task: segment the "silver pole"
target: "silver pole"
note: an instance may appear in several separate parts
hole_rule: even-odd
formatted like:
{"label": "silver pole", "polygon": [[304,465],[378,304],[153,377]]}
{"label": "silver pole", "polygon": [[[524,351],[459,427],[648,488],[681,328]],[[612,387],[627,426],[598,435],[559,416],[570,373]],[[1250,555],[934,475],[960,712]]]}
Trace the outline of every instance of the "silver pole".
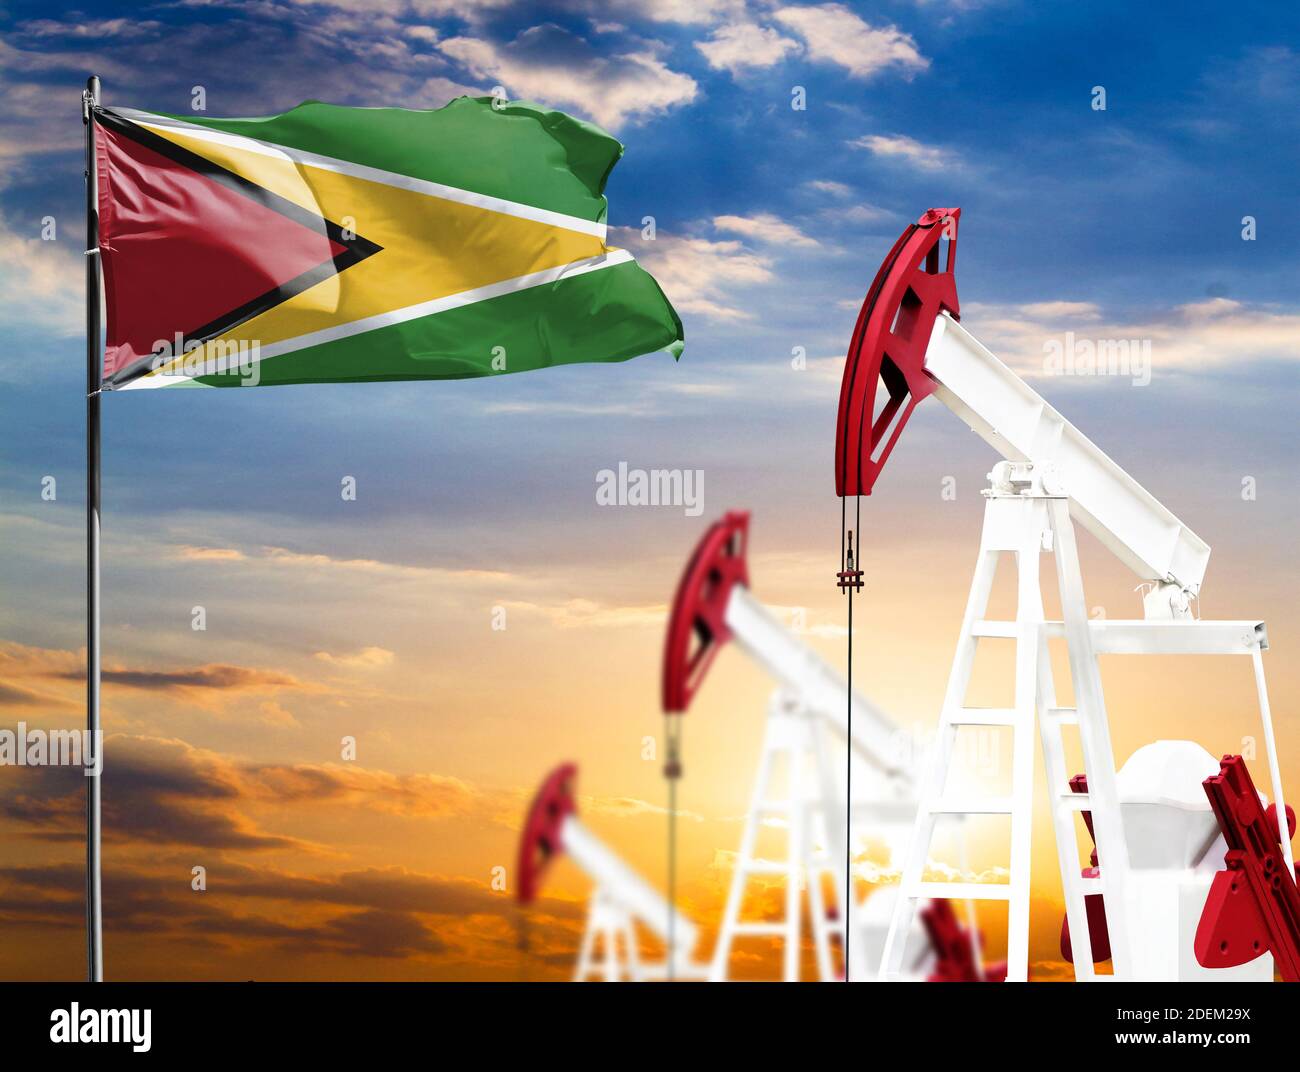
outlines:
{"label": "silver pole", "polygon": [[[83,96],[83,121],[85,126],[86,184],[86,269],[85,279],[87,379],[86,383],[87,535],[87,738],[98,770],[102,771],[100,712],[100,450],[101,328],[96,159],[94,135],[94,111],[100,104],[100,79],[91,75]],[[103,978],[101,862],[101,783],[98,773],[87,778],[86,845],[86,896],[87,980],[99,983]]]}

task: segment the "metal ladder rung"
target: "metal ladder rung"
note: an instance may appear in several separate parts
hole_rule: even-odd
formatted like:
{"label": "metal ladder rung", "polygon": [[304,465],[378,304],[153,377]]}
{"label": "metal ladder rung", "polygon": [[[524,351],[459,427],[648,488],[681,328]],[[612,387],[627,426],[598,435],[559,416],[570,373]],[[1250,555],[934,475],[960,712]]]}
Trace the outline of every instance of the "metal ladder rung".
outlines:
{"label": "metal ladder rung", "polygon": [[779,922],[763,921],[738,921],[733,926],[733,934],[740,936],[784,936],[786,932],[786,925],[784,921]]}
{"label": "metal ladder rung", "polygon": [[960,900],[993,900],[1008,901],[1011,895],[1011,885],[1003,883],[921,882],[915,887],[915,891],[907,896],[914,898],[922,898]]}
{"label": "metal ladder rung", "polygon": [[926,809],[932,814],[1010,814],[1014,805],[1011,797],[954,797],[952,798],[941,798],[930,803]]}
{"label": "metal ladder rung", "polygon": [[1091,810],[1090,796],[1086,793],[1077,793],[1066,791],[1058,794],[1058,801],[1061,806],[1071,810],[1082,812]]}
{"label": "metal ladder rung", "polygon": [[1078,725],[1078,712],[1076,707],[1048,707],[1043,710],[1044,716],[1052,719],[1059,725]]}
{"label": "metal ladder rung", "polygon": [[971,630],[971,635],[976,637],[1014,639],[1018,637],[1018,624],[1013,620],[978,620],[973,623]]}
{"label": "metal ladder rung", "polygon": [[1016,727],[1020,722],[1021,714],[1013,708],[969,708],[963,707],[948,716],[947,721],[950,725],[961,726],[999,726]]}
{"label": "metal ladder rung", "polygon": [[1086,878],[1081,876],[1078,880],[1080,891],[1085,894],[1103,894],[1103,886],[1101,878]]}

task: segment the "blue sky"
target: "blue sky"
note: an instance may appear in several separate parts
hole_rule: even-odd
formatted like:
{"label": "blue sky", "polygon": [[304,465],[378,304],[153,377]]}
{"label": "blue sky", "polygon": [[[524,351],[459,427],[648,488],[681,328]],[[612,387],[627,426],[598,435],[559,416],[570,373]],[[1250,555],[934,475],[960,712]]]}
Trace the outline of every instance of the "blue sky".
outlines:
{"label": "blue sky", "polygon": [[[185,112],[194,85],[203,85],[211,114],[267,114],[311,97],[352,104],[435,106],[454,93],[497,86],[602,120],[629,146],[608,187],[613,225],[634,227],[654,215],[660,241],[644,250],[637,234],[622,235],[671,291],[687,322],[688,351],[676,379],[645,382],[663,367],[616,371],[609,386],[667,425],[713,410],[706,391],[737,389],[734,378],[760,376],[800,345],[815,359],[838,357],[880,253],[906,222],[932,203],[962,204],[961,291],[970,318],[984,313],[992,334],[1037,336],[1065,326],[1070,303],[1086,324],[1178,326],[1178,308],[1208,302],[1231,353],[1166,355],[1167,380],[1195,368],[1217,383],[1233,360],[1288,361],[1287,318],[1265,331],[1239,318],[1246,308],[1293,316],[1297,222],[1289,199],[1297,158],[1294,103],[1300,79],[1294,20],[1271,6],[1177,5],[1138,20],[1122,5],[931,4],[787,5],[639,0],[542,4],[394,3],[190,3],[84,9],[9,4],[4,39],[3,211],[8,309],[3,315],[7,419],[17,433],[4,446],[11,461],[75,463],[80,192],[76,95],[86,69],[102,73],[108,102]],[[363,430],[371,417],[390,424],[393,410],[439,414],[444,458],[458,469],[472,409],[513,407],[511,434],[550,436],[541,414],[560,411],[618,427],[628,399],[573,400],[577,374],[484,385],[369,387],[362,396],[324,387],[249,399],[250,419],[212,401],[129,401],[132,425],[151,428],[180,411],[196,439],[219,438],[232,420],[253,453],[272,413],[311,440],[297,415],[344,405],[361,442],[390,455]],[[123,432],[109,413],[110,462],[134,471],[157,440]],[[208,493],[205,459],[172,457]],[[58,243],[33,243],[46,214],[60,221]],[[747,385],[761,408],[779,401],[771,381]],[[31,484],[22,467],[5,467],[10,490]],[[1257,241],[1240,240],[1243,215],[1258,220]],[[791,109],[793,87],[806,89],[807,110]],[[1106,111],[1091,108],[1096,85],[1106,87]],[[492,411],[482,427],[500,430]]]}
{"label": "blue sky", "polygon": [[[614,232],[660,280],[685,321],[686,353],[470,382],[301,386],[257,391],[142,392],[105,399],[105,659],[161,671],[213,664],[397,675],[374,695],[408,721],[432,702],[473,746],[462,749],[428,728],[416,745],[380,747],[381,767],[520,788],[590,732],[597,752],[654,722],[657,618],[701,522],[674,510],[604,510],[594,503],[596,472],[618,464],[705,470],[705,517],[752,507],[774,603],[811,607],[815,624],[837,625],[841,607],[828,585],[840,544],[830,456],[840,369],[860,299],[894,237],[931,204],[964,208],[957,276],[965,323],[1216,547],[1208,588],[1219,614],[1270,616],[1295,645],[1296,420],[1300,345],[1295,178],[1300,171],[1300,19],[1276,3],[1041,4],[988,0],[820,4],[717,0],[563,0],[548,4],[413,0],[295,3],[194,0],[167,4],[6,4],[0,14],[0,585],[0,642],[74,654],[81,642],[82,290],[81,88],[89,71],[102,75],[106,103],[184,113],[202,85],[209,115],[273,114],[311,97],[341,104],[424,108],[495,87],[600,121],[628,146],[607,187]],[[992,458],[935,405],[914,419],[879,488],[868,549],[881,582],[865,670],[912,663],[895,625],[913,611],[893,572],[914,571],[920,593],[951,616],[965,583],[979,518],[977,489]],[[142,706],[118,692],[107,703],[126,731],[267,762],[320,761],[309,702],[293,692],[233,699],[215,724],[189,694]],[[1044,376],[1042,346],[1065,334],[1151,340],[1152,382]],[[553,710],[595,704],[574,694],[596,656],[619,698],[596,730],[573,715],[550,737],[520,736],[517,752],[491,750],[516,732],[502,715],[476,726],[472,704]],[[501,664],[467,639],[466,624],[497,600],[515,601],[532,647]],[[603,792],[652,795],[658,783],[611,759]],[[196,601],[219,608],[210,634],[191,636],[186,615]],[[476,687],[437,667],[430,650],[487,675]],[[889,679],[886,698],[919,719],[926,704]],[[959,477],[959,511],[944,514],[937,487],[945,474]],[[339,503],[340,474],[358,477],[358,503]],[[1260,496],[1243,507],[1240,480],[1256,477]],[[58,477],[58,500],[41,501],[42,476]],[[39,240],[45,216],[56,218],[58,241]],[[808,369],[790,368],[793,347],[807,352]],[[644,216],[655,218],[655,241],[639,237]]]}

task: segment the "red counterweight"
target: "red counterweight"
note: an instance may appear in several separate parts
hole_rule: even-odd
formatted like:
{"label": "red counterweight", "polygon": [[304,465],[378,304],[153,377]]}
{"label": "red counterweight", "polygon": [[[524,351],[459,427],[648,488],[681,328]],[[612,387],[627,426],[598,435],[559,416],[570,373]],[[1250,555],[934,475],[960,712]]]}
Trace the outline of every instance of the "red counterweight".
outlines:
{"label": "red counterweight", "polygon": [[948,899],[934,899],[919,914],[936,956],[934,968],[926,982],[1004,982],[1006,977],[1006,962],[985,965],[982,973],[976,966],[970,933],[958,920]]}
{"label": "red counterweight", "polygon": [[[932,208],[902,234],[888,254],[867,293],[849,346],[840,394],[836,448],[836,483],[838,496],[868,495],[915,406],[937,386],[924,370],[924,359],[936,317],[944,309],[957,318],[959,312],[954,273],[959,208]],[[946,262],[940,269],[940,239],[949,238]],[[888,396],[877,414],[876,397],[882,383]]]}
{"label": "red counterweight", "polygon": [[562,851],[561,830],[565,819],[577,811],[573,787],[577,774],[576,764],[566,763],[555,769],[544,781],[530,806],[521,836],[517,870],[517,899],[524,904],[533,901],[540,889],[542,879],[552,859]]}
{"label": "red counterweight", "polygon": [[748,586],[746,554],[749,512],[729,512],[722,520],[710,526],[692,554],[677,588],[667,631],[663,669],[662,692],[663,711],[670,713],[685,713],[717,652],[732,637],[725,618],[729,598],[736,583]]}
{"label": "red counterweight", "polygon": [[[1112,959],[1103,897],[1100,893],[1085,894],[1085,908],[1092,952],[1093,963],[1105,962]],[[1081,815],[1094,845],[1090,860],[1090,866],[1082,869],[1082,875],[1086,880],[1099,877],[1098,861],[1091,812],[1084,810]],[[1063,916],[1060,937],[1060,948],[1063,959],[1069,963],[1074,963],[1068,916]],[[1086,774],[1079,774],[1069,780],[1070,790],[1078,795],[1088,793]]]}
{"label": "red counterweight", "polygon": [[[1300,981],[1300,895],[1295,876],[1287,874],[1279,837],[1280,831],[1275,805],[1264,809],[1242,756],[1224,756],[1219,774],[1206,779],[1203,785],[1226,841],[1225,869],[1215,875],[1196,931],[1194,951],[1198,963],[1204,968],[1226,968],[1246,963],[1266,952],[1272,952],[1277,970],[1286,981]],[[1295,832],[1295,812],[1287,807],[1288,837]]]}

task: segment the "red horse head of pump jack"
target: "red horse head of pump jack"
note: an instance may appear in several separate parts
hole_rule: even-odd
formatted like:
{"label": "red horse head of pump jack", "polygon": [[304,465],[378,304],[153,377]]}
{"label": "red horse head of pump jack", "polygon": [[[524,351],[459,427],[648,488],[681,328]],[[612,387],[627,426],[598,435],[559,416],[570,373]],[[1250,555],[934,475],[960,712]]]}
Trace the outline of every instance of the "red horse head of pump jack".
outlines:
{"label": "red horse head of pump jack", "polygon": [[576,765],[568,763],[560,766],[549,775],[538,791],[528,811],[520,843],[517,871],[517,899],[523,903],[530,903],[537,897],[544,875],[551,862],[562,850],[561,832],[565,819],[577,811],[574,789],[577,773]]}
{"label": "red horse head of pump jack", "polygon": [[[960,316],[954,274],[959,208],[931,208],[903,232],[880,267],[863,303],[849,347],[841,388],[837,428],[835,472],[838,496],[868,495],[916,405],[937,387],[925,370],[924,361],[935,319],[943,309],[955,318]],[[948,239],[947,258],[940,264],[941,240]],[[877,399],[883,385],[886,395]]]}
{"label": "red horse head of pump jack", "polygon": [[718,651],[732,636],[725,619],[728,601],[735,584],[749,584],[746,556],[750,513],[733,511],[711,526],[697,545],[678,584],[668,625],[663,667],[662,698],[663,710],[668,713],[682,713],[686,711]]}

